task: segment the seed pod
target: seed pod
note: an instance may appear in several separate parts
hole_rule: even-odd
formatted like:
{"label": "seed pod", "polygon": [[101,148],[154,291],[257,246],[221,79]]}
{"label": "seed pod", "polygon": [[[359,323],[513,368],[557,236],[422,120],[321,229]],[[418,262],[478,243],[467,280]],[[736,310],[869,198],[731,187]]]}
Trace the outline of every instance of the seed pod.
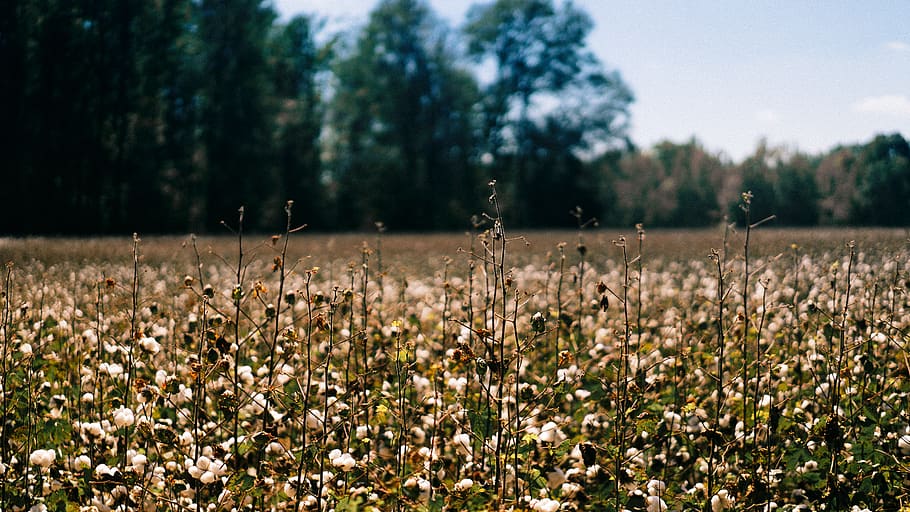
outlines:
{"label": "seed pod", "polygon": [[583,462],[586,467],[590,467],[596,464],[596,448],[591,442],[585,442],[578,445],[582,456]]}
{"label": "seed pod", "polygon": [[481,357],[477,357],[475,360],[475,364],[478,374],[482,376],[486,373],[488,366],[486,361]]}

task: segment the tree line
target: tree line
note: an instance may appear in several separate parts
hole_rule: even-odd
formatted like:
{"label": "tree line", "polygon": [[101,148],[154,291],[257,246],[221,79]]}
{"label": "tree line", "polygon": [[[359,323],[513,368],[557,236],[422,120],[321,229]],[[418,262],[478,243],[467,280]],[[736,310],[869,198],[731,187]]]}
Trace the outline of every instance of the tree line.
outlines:
{"label": "tree line", "polygon": [[882,135],[863,145],[838,147],[816,156],[761,145],[740,164],[708,152],[695,140],[637,149],[628,136],[629,106],[635,97],[617,70],[610,69],[586,46],[593,20],[573,3],[550,0],[496,0],[471,6],[461,27],[451,28],[422,0],[381,0],[363,25],[330,34],[318,16],[300,15],[283,22],[268,2],[249,0],[9,0],[0,7],[0,234],[163,232],[218,232],[221,221],[235,225],[242,204],[248,229],[272,230],[281,225],[286,199],[294,199],[294,218],[319,230],[365,229],[381,221],[395,230],[464,229],[486,207],[487,181],[497,179],[506,218],[515,227],[573,226],[576,205],[605,224],[700,227],[735,211],[740,191],[753,190],[753,216],[773,211],[781,224],[910,224],[910,150],[900,134]]}

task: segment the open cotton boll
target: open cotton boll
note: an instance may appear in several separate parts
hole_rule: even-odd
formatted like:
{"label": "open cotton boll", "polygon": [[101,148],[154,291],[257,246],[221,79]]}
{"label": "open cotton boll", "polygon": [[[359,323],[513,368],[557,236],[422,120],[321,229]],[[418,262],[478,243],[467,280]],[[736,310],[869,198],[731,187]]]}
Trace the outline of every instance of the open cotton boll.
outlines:
{"label": "open cotton boll", "polygon": [[646,512],[666,512],[668,509],[666,504],[663,499],[662,499],[657,496],[650,495],[645,498],[646,506]]}
{"label": "open cotton boll", "polygon": [[77,471],[81,471],[90,467],[91,467],[91,459],[86,455],[77,456],[73,462],[73,468]]}
{"label": "open cotton boll", "polygon": [[332,465],[337,468],[340,468],[342,471],[347,472],[351,471],[356,465],[356,461],[350,453],[345,452],[332,460]]}
{"label": "open cotton boll", "polygon": [[474,484],[473,479],[465,478],[460,481],[455,483],[454,490],[458,492],[464,492],[472,488]]}
{"label": "open cotton boll", "polygon": [[552,443],[557,443],[562,441],[566,438],[565,434],[561,431],[556,423],[551,421],[544,424],[538,437],[541,442]]}
{"label": "open cotton boll", "polygon": [[141,338],[139,342],[142,349],[152,354],[157,354],[160,350],[160,345],[155,338],[151,337],[145,337]]}
{"label": "open cotton boll", "polygon": [[536,499],[532,500],[530,504],[532,509],[536,512],[557,512],[560,508],[560,502],[552,499],[546,498]]}
{"label": "open cotton boll", "polygon": [[735,502],[734,498],[732,497],[726,489],[721,489],[710,500],[712,512],[722,512],[732,508]]}
{"label": "open cotton boll", "polygon": [[30,454],[29,459],[30,464],[40,466],[43,468],[49,467],[54,461],[57,453],[53,450],[37,449]]}
{"label": "open cotton boll", "polygon": [[135,417],[133,412],[130,408],[123,407],[114,412],[114,422],[117,427],[125,427],[133,425],[135,421]]}
{"label": "open cotton boll", "polygon": [[910,434],[901,436],[898,440],[898,447],[902,455],[910,455]]}

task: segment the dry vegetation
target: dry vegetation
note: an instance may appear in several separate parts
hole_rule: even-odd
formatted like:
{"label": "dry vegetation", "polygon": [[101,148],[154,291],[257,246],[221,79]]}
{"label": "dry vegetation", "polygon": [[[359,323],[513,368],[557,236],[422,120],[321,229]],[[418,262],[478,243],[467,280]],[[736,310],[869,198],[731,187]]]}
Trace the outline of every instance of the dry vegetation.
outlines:
{"label": "dry vegetation", "polygon": [[910,359],[909,249],[906,231],[770,230],[725,230],[608,233],[596,230],[511,234],[495,218],[472,233],[460,235],[310,235],[305,233],[206,239],[0,239],[5,269],[0,314],[2,417],[0,436],[0,509],[5,510],[681,510],[906,510],[910,503]]}

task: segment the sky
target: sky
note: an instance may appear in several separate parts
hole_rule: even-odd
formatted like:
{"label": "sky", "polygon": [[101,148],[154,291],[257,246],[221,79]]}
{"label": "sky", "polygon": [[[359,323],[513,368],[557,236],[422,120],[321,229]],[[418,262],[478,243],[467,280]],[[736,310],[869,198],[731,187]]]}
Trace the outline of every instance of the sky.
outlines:
{"label": "sky", "polygon": [[[661,141],[685,142],[694,137],[707,149],[738,161],[752,153],[763,138],[771,146],[820,154],[839,144],[865,143],[877,134],[899,132],[910,138],[910,8],[910,0],[825,1],[793,0],[744,1],[670,0],[575,0],[574,4],[589,13],[596,24],[587,42],[609,70],[618,70],[637,98],[631,108],[631,138],[639,147],[648,148]],[[272,0],[283,20],[301,12],[327,18],[329,26],[348,27],[364,23],[376,0]],[[455,29],[461,25],[472,0],[430,0],[431,7]]]}

